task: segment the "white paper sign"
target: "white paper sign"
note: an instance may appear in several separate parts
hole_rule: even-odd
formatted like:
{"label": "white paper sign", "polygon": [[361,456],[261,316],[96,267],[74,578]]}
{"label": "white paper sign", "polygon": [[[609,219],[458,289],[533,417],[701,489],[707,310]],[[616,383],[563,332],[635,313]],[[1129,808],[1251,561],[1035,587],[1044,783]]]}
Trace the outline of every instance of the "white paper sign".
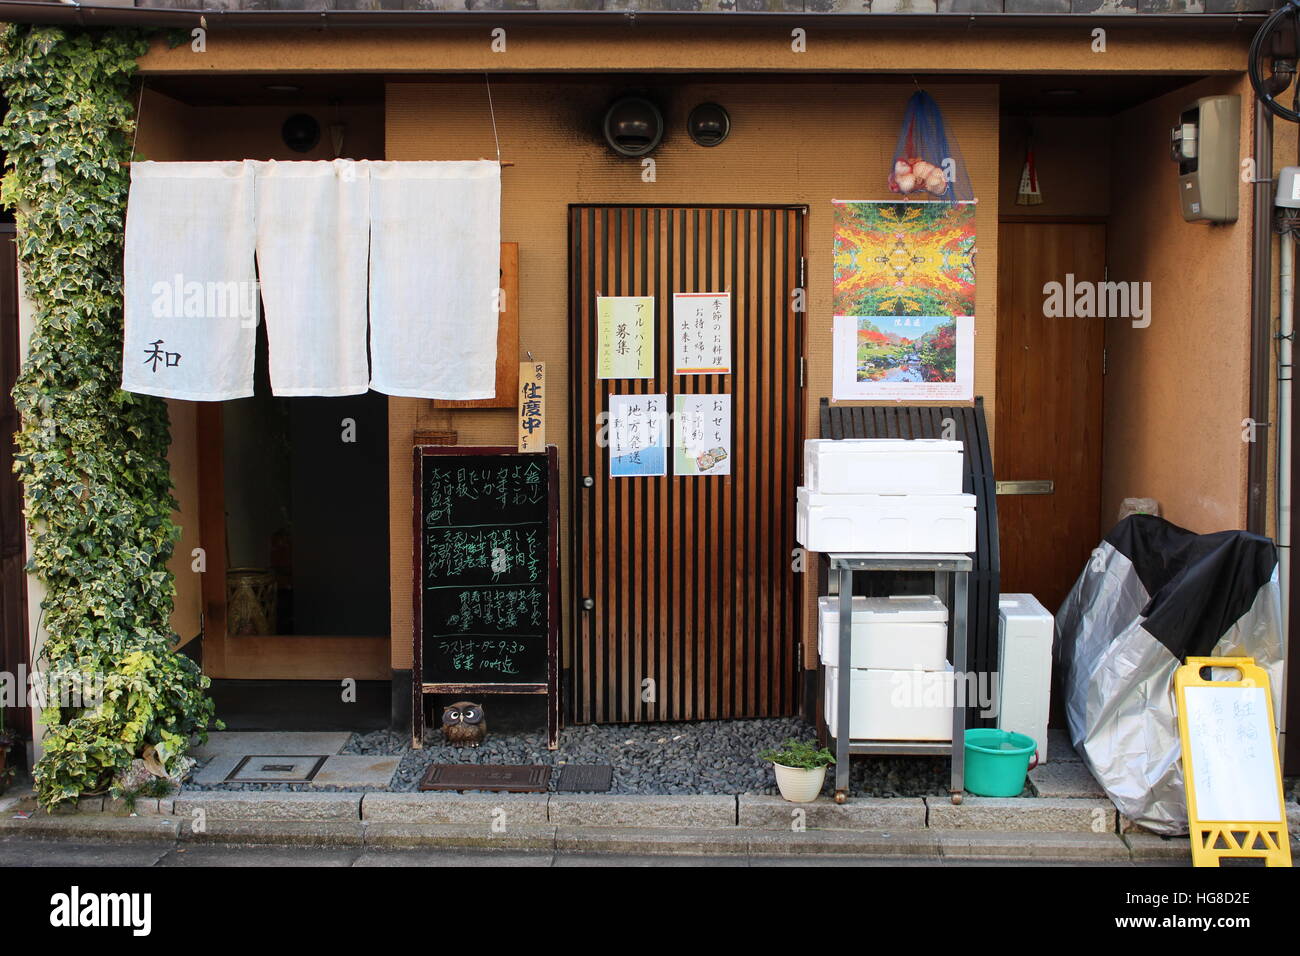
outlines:
{"label": "white paper sign", "polygon": [[731,301],[730,292],[717,293],[673,293],[674,337],[674,372],[679,375],[702,374],[726,374],[731,372]]}
{"label": "white paper sign", "polygon": [[647,476],[666,476],[666,435],[667,403],[665,394],[644,395],[611,395],[608,425],[611,477]]}
{"label": "white paper sign", "polygon": [[731,396],[727,394],[679,395],[675,396],[674,409],[674,475],[731,475]]}
{"label": "white paper sign", "polygon": [[1269,730],[1268,712],[1271,705],[1264,688],[1255,687],[1185,687],[1184,694],[1198,820],[1206,822],[1281,822],[1283,818],[1279,800],[1274,742]]}

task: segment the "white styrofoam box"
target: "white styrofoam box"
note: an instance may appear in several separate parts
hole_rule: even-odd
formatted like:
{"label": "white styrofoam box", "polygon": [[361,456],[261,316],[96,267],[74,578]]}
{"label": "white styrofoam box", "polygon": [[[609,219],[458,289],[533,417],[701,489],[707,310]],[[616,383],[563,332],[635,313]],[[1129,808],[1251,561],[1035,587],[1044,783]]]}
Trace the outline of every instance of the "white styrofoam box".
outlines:
{"label": "white styrofoam box", "polygon": [[976,550],[975,494],[932,496],[913,495],[899,496],[819,494],[801,486],[797,493],[796,538],[801,545],[813,552],[921,552],[968,553]]}
{"label": "white styrofoam box", "polygon": [[[947,608],[936,595],[882,597],[854,597],[852,607],[852,666],[856,668],[941,671],[946,665],[947,629]],[[822,664],[834,666],[839,664],[839,597],[819,597],[819,652]]]}
{"label": "white styrofoam box", "polygon": [[999,596],[999,646],[1000,678],[998,682],[998,728],[1031,736],[1038,745],[1039,762],[1044,764],[1048,760],[1047,745],[1054,624],[1053,617],[1031,594],[1004,594]]}
{"label": "white styrofoam box", "polygon": [[937,439],[810,439],[805,442],[805,485],[812,491],[824,494],[913,494],[936,495],[961,494],[963,481],[963,446],[960,441]]}
{"label": "white styrofoam box", "polygon": [[[852,669],[850,701],[850,740],[919,740],[952,741],[954,673],[949,665],[945,670],[935,671]],[[832,736],[837,736],[838,667],[826,667],[825,717]]]}

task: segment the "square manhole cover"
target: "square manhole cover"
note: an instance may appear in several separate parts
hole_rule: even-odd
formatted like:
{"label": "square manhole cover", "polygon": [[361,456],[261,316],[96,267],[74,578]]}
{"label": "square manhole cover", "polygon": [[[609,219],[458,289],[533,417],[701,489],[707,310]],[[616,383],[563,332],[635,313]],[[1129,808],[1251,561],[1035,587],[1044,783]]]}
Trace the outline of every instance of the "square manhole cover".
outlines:
{"label": "square manhole cover", "polygon": [[435,764],[430,766],[418,788],[423,791],[452,790],[477,790],[519,792],[547,792],[552,768],[544,765],[457,765]]}
{"label": "square manhole cover", "polygon": [[313,779],[327,759],[327,755],[250,755],[242,758],[226,778],[226,782],[241,783],[307,783]]}
{"label": "square manhole cover", "polygon": [[612,785],[613,767],[608,765],[585,766],[565,765],[560,770],[556,786],[557,792],[608,792]]}

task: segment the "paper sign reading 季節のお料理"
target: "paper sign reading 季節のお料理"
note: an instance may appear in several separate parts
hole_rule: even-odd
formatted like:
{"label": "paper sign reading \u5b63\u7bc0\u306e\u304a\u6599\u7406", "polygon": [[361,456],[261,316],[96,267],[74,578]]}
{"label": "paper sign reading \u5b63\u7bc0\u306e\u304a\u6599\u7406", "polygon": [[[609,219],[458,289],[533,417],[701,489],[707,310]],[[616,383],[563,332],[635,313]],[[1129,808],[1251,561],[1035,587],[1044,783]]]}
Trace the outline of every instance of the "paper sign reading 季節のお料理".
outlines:
{"label": "paper sign reading \u5b63\u7bc0\u306e\u304a\u6599\u7406", "polygon": [[545,419],[545,363],[531,361],[520,363],[519,378],[518,412],[519,416],[518,452],[539,452],[545,449],[546,438]]}
{"label": "paper sign reading \u5b63\u7bc0\u306e\u304a\u6599\u7406", "polygon": [[602,379],[627,379],[652,378],[654,373],[655,297],[625,296],[604,296],[597,299],[597,378]]}
{"label": "paper sign reading \u5b63\u7bc0\u306e\u304a\u6599\u7406", "polygon": [[674,344],[674,372],[679,375],[702,374],[727,374],[731,372],[731,315],[730,292],[717,293],[673,293]]}
{"label": "paper sign reading \u5b63\u7bc0\u306e\u304a\u6599\u7406", "polygon": [[608,420],[608,437],[611,477],[642,476],[666,476],[666,395],[662,394],[644,395],[611,395]]}
{"label": "paper sign reading \u5b63\u7bc0\u306e\u304a\u6599\u7406", "polygon": [[731,468],[731,396],[727,394],[680,394],[674,397],[674,475],[730,475]]}

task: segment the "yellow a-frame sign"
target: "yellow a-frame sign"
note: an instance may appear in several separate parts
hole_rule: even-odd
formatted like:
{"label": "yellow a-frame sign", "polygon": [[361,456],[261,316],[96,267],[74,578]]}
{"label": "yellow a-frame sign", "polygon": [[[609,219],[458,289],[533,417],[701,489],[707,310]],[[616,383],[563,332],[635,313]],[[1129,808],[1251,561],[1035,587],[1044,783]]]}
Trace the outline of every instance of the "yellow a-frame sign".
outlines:
{"label": "yellow a-frame sign", "polygon": [[[1292,866],[1269,677],[1251,658],[1189,657],[1174,678],[1193,866],[1219,866],[1222,858],[1262,858],[1268,866]],[[1237,680],[1217,680],[1202,674],[1208,668],[1234,670],[1241,675]]]}

